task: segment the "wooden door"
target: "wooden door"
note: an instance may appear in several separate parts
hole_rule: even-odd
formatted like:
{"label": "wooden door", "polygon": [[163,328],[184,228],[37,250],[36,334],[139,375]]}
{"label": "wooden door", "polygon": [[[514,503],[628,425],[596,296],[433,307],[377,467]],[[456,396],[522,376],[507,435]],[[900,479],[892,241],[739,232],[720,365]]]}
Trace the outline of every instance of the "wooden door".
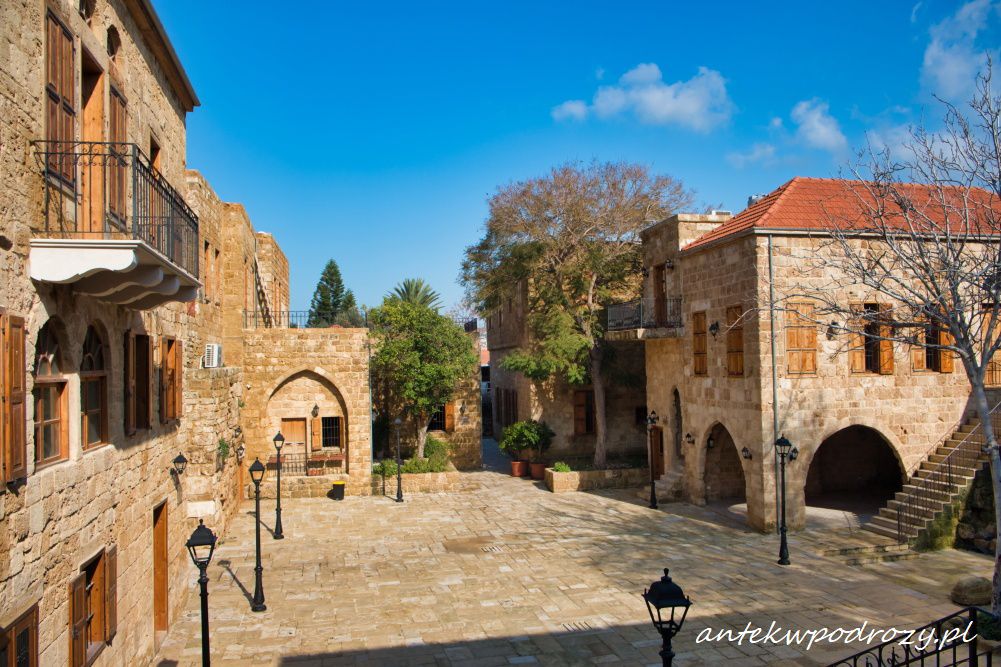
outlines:
{"label": "wooden door", "polygon": [[650,445],[651,449],[650,456],[650,460],[653,471],[653,475],[656,480],[662,477],[665,471],[664,463],[663,442],[663,432],[662,428],[658,426],[653,426],[650,432]]}
{"label": "wooden door", "polygon": [[156,631],[167,631],[169,623],[168,600],[168,554],[167,505],[163,503],[153,510],[153,571],[154,627]]}
{"label": "wooden door", "polygon": [[665,326],[667,321],[666,282],[666,266],[662,264],[655,267],[653,275],[654,315],[656,326]]}
{"label": "wooden door", "polygon": [[108,158],[102,154],[105,148],[95,144],[105,141],[104,123],[105,119],[105,81],[104,74],[89,53],[83,51],[81,64],[82,98],[83,108],[81,134],[86,147],[82,149],[80,183],[81,205],[78,209],[77,231],[84,233],[84,238],[101,238],[105,229],[104,223],[105,207],[105,171]]}
{"label": "wooden door", "polygon": [[281,422],[281,431],[285,438],[285,446],[294,445],[293,452],[301,446],[305,450],[306,438],[306,418],[283,418]]}

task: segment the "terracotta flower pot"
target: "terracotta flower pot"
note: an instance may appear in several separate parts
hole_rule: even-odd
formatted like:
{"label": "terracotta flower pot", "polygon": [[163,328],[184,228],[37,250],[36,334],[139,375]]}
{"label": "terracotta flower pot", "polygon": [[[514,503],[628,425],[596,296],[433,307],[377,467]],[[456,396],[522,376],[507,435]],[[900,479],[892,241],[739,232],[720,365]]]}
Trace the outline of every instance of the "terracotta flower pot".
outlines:
{"label": "terracotta flower pot", "polygon": [[545,471],[546,465],[541,462],[530,462],[530,468],[531,478],[534,480],[541,480],[545,478]]}
{"label": "terracotta flower pot", "polygon": [[511,460],[511,475],[515,477],[521,477],[525,476],[528,468],[526,462],[519,460]]}

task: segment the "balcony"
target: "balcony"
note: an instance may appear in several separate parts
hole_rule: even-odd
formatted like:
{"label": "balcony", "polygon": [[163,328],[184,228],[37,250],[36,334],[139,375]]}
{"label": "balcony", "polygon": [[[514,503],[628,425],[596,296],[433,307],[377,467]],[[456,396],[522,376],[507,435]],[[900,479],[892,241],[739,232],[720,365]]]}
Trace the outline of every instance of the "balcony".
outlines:
{"label": "balcony", "polygon": [[682,313],[682,301],[679,296],[655,301],[651,299],[642,299],[608,306],[606,313],[606,337],[610,340],[640,340],[681,336],[683,326]]}
{"label": "balcony", "polygon": [[170,302],[194,301],[199,289],[198,218],[137,145],[128,143],[34,141],[44,183],[44,228],[35,230],[30,245],[30,277],[37,282],[72,285],[74,292],[133,309],[145,310]]}

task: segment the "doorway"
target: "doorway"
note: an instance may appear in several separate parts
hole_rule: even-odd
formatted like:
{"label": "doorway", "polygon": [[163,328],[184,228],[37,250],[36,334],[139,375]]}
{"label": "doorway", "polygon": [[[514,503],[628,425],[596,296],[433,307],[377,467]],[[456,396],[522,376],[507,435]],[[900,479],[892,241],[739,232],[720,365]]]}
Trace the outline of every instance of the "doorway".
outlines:
{"label": "doorway", "polygon": [[305,454],[306,440],[306,418],[282,418],[281,423],[281,431],[285,438],[285,445],[301,445]]}
{"label": "doorway", "polygon": [[661,427],[657,426],[652,426],[650,430],[650,463],[654,479],[659,479],[665,474],[663,444],[663,431]]}
{"label": "doorway", "polygon": [[82,118],[81,137],[85,145],[81,162],[81,205],[78,210],[77,230],[86,238],[102,238],[104,233],[105,191],[104,156],[98,154],[101,149],[94,145],[104,141],[105,99],[104,73],[94,59],[87,51],[83,50],[81,60],[81,96],[83,113]]}
{"label": "doorway", "polygon": [[166,632],[169,625],[168,585],[168,551],[167,547],[168,537],[167,506],[165,501],[153,509],[153,572],[154,628],[156,633]]}

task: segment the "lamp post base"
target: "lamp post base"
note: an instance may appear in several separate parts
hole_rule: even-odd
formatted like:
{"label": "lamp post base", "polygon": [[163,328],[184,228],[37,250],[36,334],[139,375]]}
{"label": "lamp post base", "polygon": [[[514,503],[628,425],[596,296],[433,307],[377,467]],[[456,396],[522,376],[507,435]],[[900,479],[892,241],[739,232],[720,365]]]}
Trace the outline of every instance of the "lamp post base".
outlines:
{"label": "lamp post base", "polygon": [[776,564],[783,565],[789,565],[790,563],[788,546],[786,533],[787,531],[786,527],[783,525],[780,530],[781,537],[780,540],[780,547],[779,558]]}

